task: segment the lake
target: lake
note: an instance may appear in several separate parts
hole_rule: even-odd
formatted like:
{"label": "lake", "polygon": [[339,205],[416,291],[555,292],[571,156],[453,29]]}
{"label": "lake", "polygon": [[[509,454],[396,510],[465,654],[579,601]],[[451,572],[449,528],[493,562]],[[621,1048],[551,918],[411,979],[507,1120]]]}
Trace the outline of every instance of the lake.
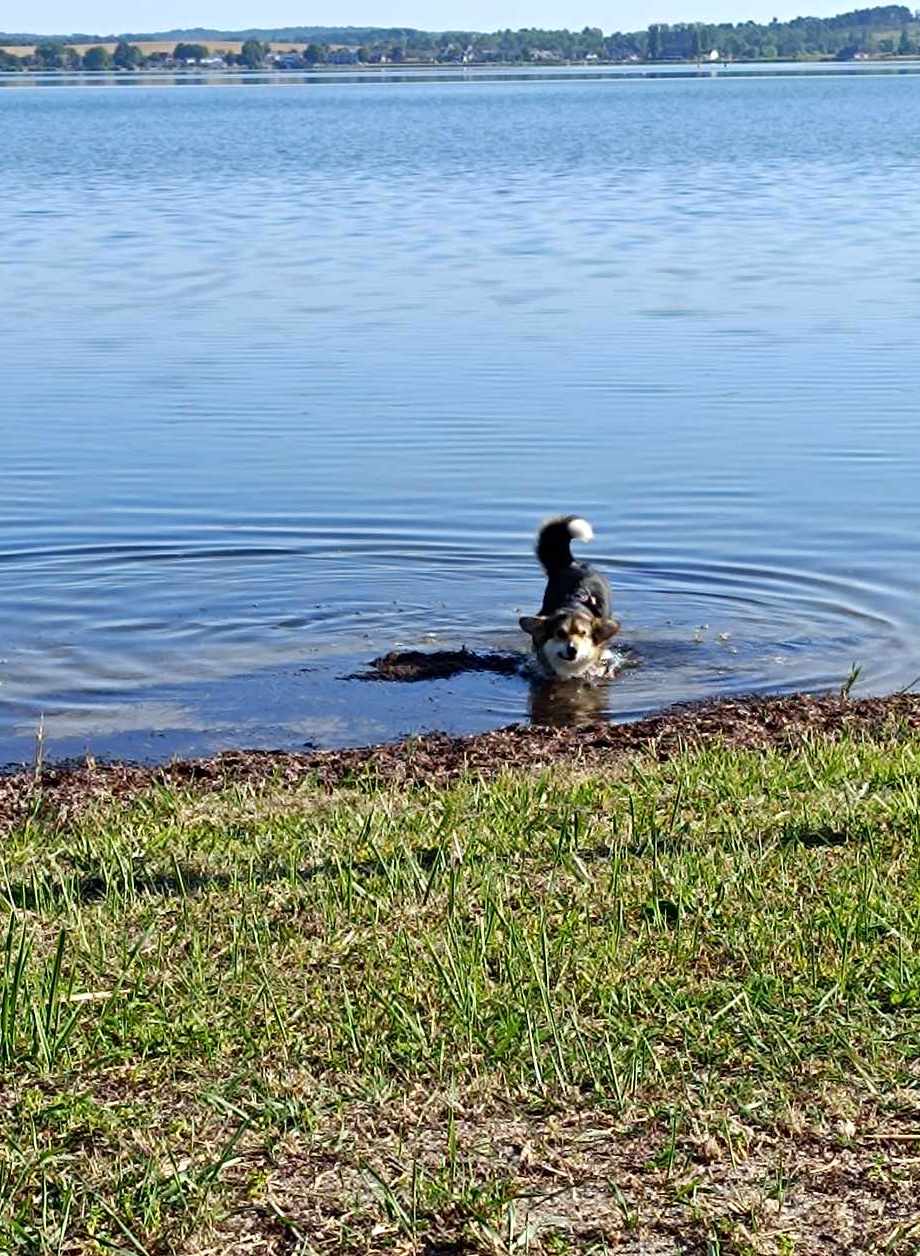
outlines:
{"label": "lake", "polygon": [[[209,86],[190,81],[34,84],[6,79],[0,91],[0,576],[0,763],[32,759],[39,727],[50,759],[91,753],[153,759],[236,746],[345,746],[426,730],[474,731],[519,720],[636,716],[675,701],[741,693],[838,688],[857,664],[856,693],[892,691],[920,678],[920,371],[920,76],[822,71],[813,74],[394,76],[391,82],[262,77]],[[394,646],[525,648],[516,617],[536,609],[543,589],[531,542],[540,518],[564,509],[590,518],[598,540],[583,552],[608,572],[634,662],[608,689],[549,699],[520,678],[479,675],[427,684],[383,685],[345,678]]]}

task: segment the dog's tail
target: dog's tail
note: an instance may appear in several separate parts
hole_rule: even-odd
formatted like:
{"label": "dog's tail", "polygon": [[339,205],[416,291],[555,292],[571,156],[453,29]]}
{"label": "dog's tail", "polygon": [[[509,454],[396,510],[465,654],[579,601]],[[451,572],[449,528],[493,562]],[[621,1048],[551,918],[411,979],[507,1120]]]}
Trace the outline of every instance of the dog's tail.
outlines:
{"label": "dog's tail", "polygon": [[548,576],[572,564],[571,541],[575,539],[587,542],[593,540],[594,534],[591,524],[579,516],[570,515],[553,518],[543,524],[537,536],[536,553]]}

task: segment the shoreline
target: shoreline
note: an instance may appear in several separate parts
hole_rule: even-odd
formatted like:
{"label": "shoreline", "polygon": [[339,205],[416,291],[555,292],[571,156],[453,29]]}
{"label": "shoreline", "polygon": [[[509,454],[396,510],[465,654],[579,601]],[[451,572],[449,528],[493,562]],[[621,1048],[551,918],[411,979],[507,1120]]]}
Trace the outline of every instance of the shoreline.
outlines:
{"label": "shoreline", "polygon": [[799,694],[743,697],[669,707],[654,715],[623,724],[600,721],[569,727],[513,724],[483,733],[459,736],[433,731],[400,740],[338,750],[227,750],[212,756],[148,765],[128,760],[84,760],[0,768],[0,833],[8,833],[40,814],[44,822],[64,823],[93,803],[108,800],[129,802],[151,787],[187,788],[199,786],[209,792],[235,785],[262,786],[276,782],[292,788],[312,780],[318,789],[329,791],[356,779],[371,778],[375,784],[415,787],[425,784],[448,785],[468,774],[489,780],[510,769],[544,769],[558,763],[587,768],[646,752],[663,761],[684,749],[715,742],[733,749],[765,750],[798,744],[817,734],[833,739],[850,733],[875,741],[920,733],[920,694],[901,692],[882,697]]}
{"label": "shoreline", "polygon": [[[127,70],[114,67],[98,70],[86,70],[81,68],[13,69],[0,71],[4,77],[38,78],[83,76],[94,79],[157,77],[165,74],[196,76],[210,74],[215,76],[240,77],[271,74],[281,76],[312,74],[327,76],[363,74],[381,76],[417,71],[455,73],[459,71],[496,71],[529,69],[537,73],[563,69],[587,70],[606,69],[666,70],[684,68],[716,70],[757,65],[781,67],[819,65],[859,66],[912,64],[920,61],[920,54],[883,54],[861,58],[842,59],[829,55],[793,58],[747,58],[743,60],[708,60],[684,59],[624,61],[602,60],[591,61],[569,60],[547,61],[480,61],[460,62],[422,61],[375,63],[318,64],[299,68],[280,67],[270,64],[256,68],[206,65],[160,65]],[[0,50],[16,54],[14,45],[0,45]]]}

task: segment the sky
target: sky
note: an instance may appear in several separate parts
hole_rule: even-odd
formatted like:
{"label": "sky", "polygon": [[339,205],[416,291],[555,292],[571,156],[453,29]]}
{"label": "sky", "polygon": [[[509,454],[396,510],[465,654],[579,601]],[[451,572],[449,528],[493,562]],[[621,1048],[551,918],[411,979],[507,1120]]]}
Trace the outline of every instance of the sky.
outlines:
{"label": "sky", "polygon": [[121,0],[1,0],[0,5],[0,31],[45,33],[149,31],[198,26],[225,30],[296,25],[407,26],[430,30],[453,29],[489,30],[530,26],[579,29],[586,25],[601,27],[604,31],[641,29],[651,22],[769,20],[774,16],[782,20],[802,14],[828,16],[869,4],[874,0],[753,0],[309,0],[148,0],[132,3]]}

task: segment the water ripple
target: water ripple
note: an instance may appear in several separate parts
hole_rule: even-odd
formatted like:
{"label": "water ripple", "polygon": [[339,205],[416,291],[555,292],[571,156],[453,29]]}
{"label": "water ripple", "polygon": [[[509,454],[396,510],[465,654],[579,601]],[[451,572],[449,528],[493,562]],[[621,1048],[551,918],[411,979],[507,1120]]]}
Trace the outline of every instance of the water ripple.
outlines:
{"label": "water ripple", "polygon": [[916,388],[920,83],[914,76],[779,69],[781,73],[672,74],[400,75],[397,82],[258,78],[221,92],[189,80],[159,91],[140,78],[125,89],[2,82],[1,335],[5,351],[0,420],[0,759],[29,756],[31,731],[44,712],[51,754],[123,752],[155,757],[237,744],[347,743],[435,726],[470,730],[513,719],[583,718],[577,703],[551,710],[517,678],[478,677],[408,690],[343,680],[369,658],[397,644],[524,648],[516,617],[539,604],[542,578],[530,551],[539,518],[570,508],[590,516],[599,536],[591,556],[611,574],[626,641],[639,661],[591,709],[621,719],[680,698],[840,685],[855,661],[866,689],[896,688],[920,675],[920,586],[914,549],[920,523]]}

